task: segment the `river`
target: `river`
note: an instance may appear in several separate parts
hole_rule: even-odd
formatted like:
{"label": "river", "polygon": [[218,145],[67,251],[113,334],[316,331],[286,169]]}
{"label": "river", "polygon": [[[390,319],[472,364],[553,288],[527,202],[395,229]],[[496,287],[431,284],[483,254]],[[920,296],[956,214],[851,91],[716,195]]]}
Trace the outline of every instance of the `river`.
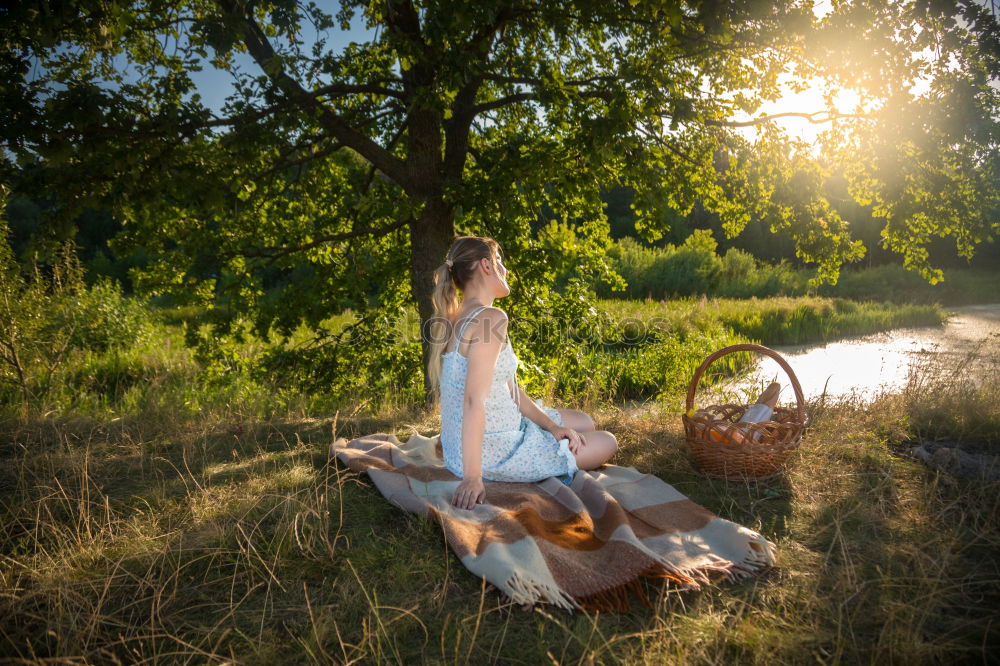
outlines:
{"label": "river", "polygon": [[[980,354],[986,351],[995,352],[1000,342],[1000,303],[949,308],[950,318],[943,326],[897,329],[856,338],[844,339],[824,344],[773,347],[790,365],[798,378],[807,400],[825,394],[830,397],[854,396],[863,399],[869,399],[880,393],[904,387],[912,370],[930,361],[957,364],[971,354]],[[771,358],[761,356],[757,369],[750,376],[730,385],[728,389],[747,390],[747,386],[759,386],[775,377],[785,388],[790,384],[784,372]],[[782,390],[781,403],[793,400],[791,389]]]}

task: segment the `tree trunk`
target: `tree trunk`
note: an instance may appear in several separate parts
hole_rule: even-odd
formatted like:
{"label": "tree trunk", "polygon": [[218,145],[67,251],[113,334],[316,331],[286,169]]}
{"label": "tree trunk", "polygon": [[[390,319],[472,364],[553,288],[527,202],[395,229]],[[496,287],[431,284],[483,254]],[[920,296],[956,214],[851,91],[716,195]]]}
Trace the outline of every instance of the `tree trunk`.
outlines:
{"label": "tree trunk", "polygon": [[432,301],[434,271],[441,265],[454,238],[454,210],[439,197],[435,197],[427,201],[421,214],[410,226],[410,240],[411,246],[410,269],[411,291],[417,303],[420,320],[425,397],[429,403],[434,399],[435,391],[429,381],[426,370],[429,362],[430,346],[426,328],[428,322],[434,313]]}

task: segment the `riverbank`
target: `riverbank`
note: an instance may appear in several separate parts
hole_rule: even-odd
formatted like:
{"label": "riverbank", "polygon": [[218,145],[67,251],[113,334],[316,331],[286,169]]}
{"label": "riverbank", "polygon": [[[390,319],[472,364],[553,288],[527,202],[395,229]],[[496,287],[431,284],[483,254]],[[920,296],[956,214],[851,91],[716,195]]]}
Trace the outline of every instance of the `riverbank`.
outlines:
{"label": "riverbank", "polygon": [[[135,418],[153,408],[172,418],[197,418],[206,412],[227,414],[240,410],[242,418],[269,419],[294,414],[304,418],[356,410],[372,415],[422,401],[419,326],[414,312],[408,311],[368,335],[378,344],[368,347],[347,347],[344,359],[336,359],[332,347],[312,344],[318,332],[304,327],[287,337],[266,342],[245,322],[237,322],[228,336],[211,333],[204,325],[203,315],[187,310],[151,310],[106,291],[85,302],[93,311],[82,314],[89,331],[114,331],[114,345],[97,335],[91,349],[88,337],[71,354],[40,356],[27,372],[25,385],[32,399],[25,404],[12,384],[0,384],[0,405],[15,412],[23,408],[68,417],[82,416],[102,420]],[[689,299],[674,301],[595,301],[593,310],[566,330],[510,326],[513,345],[521,361],[519,380],[535,397],[577,404],[655,400],[685,387],[699,364],[712,352],[729,345],[753,341],[769,345],[818,341],[904,326],[937,325],[946,317],[939,307],[865,303],[812,297],[760,299]],[[753,358],[745,354],[725,357],[712,370],[729,376],[750,366]],[[323,324],[325,333],[333,335],[356,318],[351,312]],[[116,316],[111,322],[101,319],[109,312]],[[45,327],[58,331],[58,320]],[[198,347],[185,346],[192,336]],[[128,318],[115,313],[128,310]]]}
{"label": "riverbank", "polygon": [[[975,383],[992,374],[979,372],[969,365],[989,357],[991,350],[1000,340],[1000,304],[950,307],[948,321],[944,326],[904,327],[857,337],[840,339],[825,343],[782,346],[773,346],[795,370],[805,395],[810,397],[827,396],[852,396],[871,399],[882,393],[903,390],[913,372],[925,373],[928,367],[960,375]],[[747,386],[757,387],[765,377],[784,376],[784,372],[772,359],[760,357],[751,376],[728,383],[734,389]]]}
{"label": "riverbank", "polygon": [[[686,593],[653,584],[646,589],[653,608],[635,602],[628,613],[571,614],[543,606],[528,614],[481,585],[444,546],[437,525],[391,506],[365,477],[325,462],[330,438],[385,430],[405,439],[411,431],[433,434],[439,426],[435,414],[406,408],[380,417],[340,414],[337,419],[241,418],[246,408],[174,420],[156,411],[123,420],[39,416],[2,424],[0,549],[1,655],[16,659],[77,659],[82,661],[193,660],[210,663],[484,661],[749,663],[850,662],[979,662],[1000,644],[1000,628],[992,619],[1000,597],[995,571],[1000,562],[1000,498],[994,485],[963,481],[927,469],[899,449],[919,433],[913,427],[947,406],[947,386],[925,386],[871,403],[845,401],[807,405],[814,421],[785,479],[766,485],[705,480],[690,464],[674,399],[637,417],[611,406],[594,413],[597,424],[618,434],[622,447],[614,462],[655,474],[720,516],[756,528],[777,545],[778,566],[760,578]],[[1000,400],[974,404],[1000,422]]]}
{"label": "riverbank", "polygon": [[[668,301],[630,301],[600,300],[596,307],[613,323],[600,335],[589,337],[589,344],[575,353],[571,347],[543,368],[541,381],[527,372],[526,384],[548,400],[567,400],[584,405],[608,401],[664,399],[687,386],[697,367],[712,353],[730,345],[752,342],[768,346],[830,341],[837,338],[913,326],[939,326],[947,316],[937,305],[896,305],[888,303],[860,303],[838,299],[803,297],[756,299],[683,299]],[[727,355],[714,364],[707,383],[743,372],[752,366],[756,359],[747,353]]]}
{"label": "riverbank", "polygon": [[598,307],[620,321],[637,320],[661,330],[670,330],[684,333],[705,329],[717,322],[730,329],[736,334],[769,346],[814,343],[905,327],[941,325],[948,316],[943,309],[935,305],[896,304],[887,302],[856,301],[839,298],[811,297],[774,297],[762,299],[690,298],[665,301],[621,301],[610,299],[600,301]]}

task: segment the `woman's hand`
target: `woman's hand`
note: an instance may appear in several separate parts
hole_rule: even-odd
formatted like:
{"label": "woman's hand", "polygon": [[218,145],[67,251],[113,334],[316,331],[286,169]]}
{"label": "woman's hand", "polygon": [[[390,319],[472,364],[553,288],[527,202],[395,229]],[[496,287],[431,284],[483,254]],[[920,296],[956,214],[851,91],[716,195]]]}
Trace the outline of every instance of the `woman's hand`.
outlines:
{"label": "woman's hand", "polygon": [[550,431],[557,441],[564,438],[569,440],[568,449],[575,455],[579,453],[580,449],[586,446],[586,441],[583,435],[571,428],[564,426],[558,426]]}
{"label": "woman's hand", "polygon": [[476,504],[481,504],[485,498],[485,488],[481,477],[469,477],[463,479],[456,489],[452,499],[452,504],[459,508],[472,510]]}

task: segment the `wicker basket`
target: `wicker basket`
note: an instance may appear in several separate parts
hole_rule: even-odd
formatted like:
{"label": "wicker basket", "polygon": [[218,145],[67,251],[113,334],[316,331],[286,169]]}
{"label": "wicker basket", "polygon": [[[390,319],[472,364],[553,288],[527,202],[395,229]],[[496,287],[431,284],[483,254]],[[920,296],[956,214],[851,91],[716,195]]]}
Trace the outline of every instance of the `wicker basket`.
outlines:
{"label": "wicker basket", "polygon": [[[775,351],[761,345],[741,344],[724,348],[710,355],[697,369],[688,388],[686,403],[686,413],[682,416],[686,437],[696,465],[702,473],[709,477],[736,480],[754,479],[763,480],[780,475],[784,470],[788,456],[799,445],[807,424],[803,394],[798,380],[788,363]],[[699,410],[715,415],[716,419],[709,419],[706,415],[693,413],[695,392],[703,374],[714,361],[728,354],[741,351],[756,352],[773,358],[790,378],[797,404],[795,410],[776,406],[771,421],[756,423],[736,422],[749,406],[729,404],[703,407]],[[727,428],[737,429],[742,441],[738,443],[717,426],[721,423],[728,423]]]}

